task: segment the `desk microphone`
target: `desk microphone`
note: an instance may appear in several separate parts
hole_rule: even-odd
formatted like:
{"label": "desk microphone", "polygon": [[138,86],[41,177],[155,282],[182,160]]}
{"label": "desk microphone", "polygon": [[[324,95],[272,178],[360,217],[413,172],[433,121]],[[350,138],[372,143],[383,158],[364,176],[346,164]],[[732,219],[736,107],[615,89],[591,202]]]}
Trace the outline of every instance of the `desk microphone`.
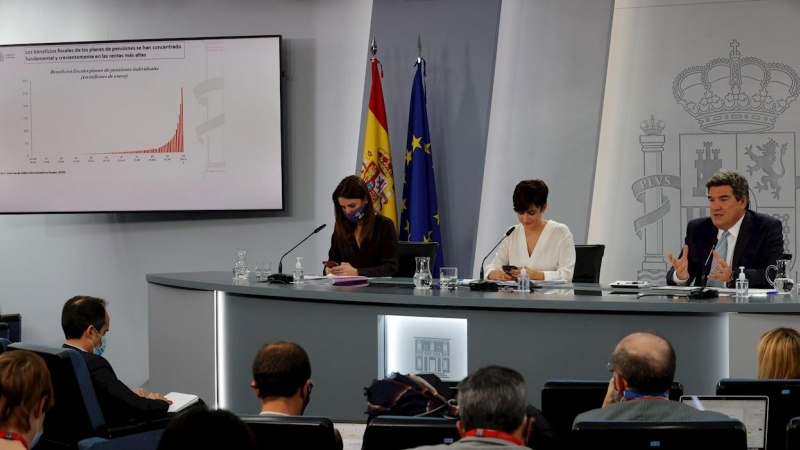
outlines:
{"label": "desk microphone", "polygon": [[293,279],[292,275],[283,274],[282,269],[282,259],[301,244],[311,237],[313,235],[317,233],[326,227],[326,224],[322,224],[306,237],[283,255],[281,257],[279,261],[278,272],[277,274],[272,274],[267,278],[268,282],[282,283],[289,284]]}
{"label": "desk microphone", "polygon": [[690,295],[689,298],[696,299],[708,299],[717,298],[719,294],[717,290],[706,290],[708,278],[707,278],[711,268],[709,263],[717,246],[718,240],[715,238],[710,252],[704,264],[701,274],[701,287],[690,291]]}
{"label": "desk microphone", "polygon": [[515,228],[513,225],[507,231],[503,237],[490,251],[482,260],[480,272],[480,281],[469,282],[470,290],[477,291],[482,291],[497,292],[498,290],[498,284],[484,279],[484,270],[485,261],[502,242],[505,238],[512,234]]}

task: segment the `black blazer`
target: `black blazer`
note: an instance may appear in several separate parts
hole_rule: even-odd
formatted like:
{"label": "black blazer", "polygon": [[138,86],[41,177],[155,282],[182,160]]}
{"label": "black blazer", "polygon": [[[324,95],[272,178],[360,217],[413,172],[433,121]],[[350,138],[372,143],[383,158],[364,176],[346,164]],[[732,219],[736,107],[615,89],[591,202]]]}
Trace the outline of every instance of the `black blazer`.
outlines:
{"label": "black blazer", "polygon": [[[108,426],[116,426],[123,425],[131,421],[142,422],[159,419],[167,417],[169,405],[166,401],[143,398],[136,394],[121,381],[117,377],[109,362],[104,358],[88,352],[77,350],[86,363],[102,413]],[[64,343],[63,348],[76,349]]]}
{"label": "black blazer", "polygon": [[358,274],[369,277],[379,277],[394,276],[399,268],[398,240],[394,222],[390,219],[378,214],[374,225],[373,236],[363,239],[360,248],[357,244],[354,237],[350,237],[347,241],[337,238],[335,231],[332,235],[328,259],[339,263],[346,262],[358,270]]}
{"label": "black blazer", "polygon": [[[779,220],[767,215],[754,212],[748,209],[746,212],[740,228],[733,254],[732,265],[734,281],[728,283],[728,287],[733,287],[738,276],[740,266],[744,266],[747,279],[751,288],[767,288],[771,287],[766,279],[765,270],[769,265],[774,265],[778,259],[782,259],[784,251],[782,225]],[[712,245],[716,238],[718,230],[713,224],[710,217],[690,220],[687,226],[685,242],[689,249],[689,274],[688,285],[700,285],[705,262],[712,249]],[[675,285],[673,279],[674,267],[667,272],[667,285]],[[714,261],[713,256],[709,265]]]}

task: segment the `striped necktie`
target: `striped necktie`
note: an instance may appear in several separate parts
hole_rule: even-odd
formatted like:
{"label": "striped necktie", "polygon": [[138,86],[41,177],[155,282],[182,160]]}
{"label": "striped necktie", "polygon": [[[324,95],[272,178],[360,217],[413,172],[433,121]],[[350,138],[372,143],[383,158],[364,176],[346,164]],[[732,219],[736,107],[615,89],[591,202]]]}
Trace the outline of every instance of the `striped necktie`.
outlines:
{"label": "striped necktie", "polygon": [[[727,260],[728,244],[728,236],[730,236],[729,230],[728,232],[727,230],[723,232],[716,248],[717,252],[723,261]],[[707,286],[712,287],[724,287],[727,285],[722,282],[714,280],[707,280]],[[715,268],[718,263],[715,259],[711,267],[711,272]]]}

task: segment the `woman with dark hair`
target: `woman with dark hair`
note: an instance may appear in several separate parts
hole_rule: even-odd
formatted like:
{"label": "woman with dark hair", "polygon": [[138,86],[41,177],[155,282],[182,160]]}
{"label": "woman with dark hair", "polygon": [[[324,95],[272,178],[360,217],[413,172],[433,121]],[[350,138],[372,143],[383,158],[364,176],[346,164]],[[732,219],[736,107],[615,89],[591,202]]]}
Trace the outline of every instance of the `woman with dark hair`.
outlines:
{"label": "woman with dark hair", "polygon": [[34,353],[22,350],[4,352],[0,357],[0,449],[29,449],[34,447],[42,434],[45,414],[54,405],[52,384],[49,371],[43,359]]}
{"label": "woman with dark hair", "polygon": [[399,259],[397,249],[397,233],[394,223],[389,219],[376,213],[367,186],[361,178],[352,174],[342,180],[332,194],[332,198],[335,210],[335,227],[332,236],[327,265],[324,270],[326,274],[354,276],[359,275],[371,277],[393,276],[398,271]]}
{"label": "woman with dark hair", "polygon": [[[516,226],[511,235],[504,239],[495,257],[485,268],[488,279],[502,281],[515,280],[524,266],[531,280],[563,280],[568,282],[572,280],[576,257],[573,236],[566,225],[550,220],[544,220],[543,215],[547,208],[548,187],[541,179],[520,181],[513,192],[513,206],[520,224]],[[513,266],[506,271],[503,266]]]}

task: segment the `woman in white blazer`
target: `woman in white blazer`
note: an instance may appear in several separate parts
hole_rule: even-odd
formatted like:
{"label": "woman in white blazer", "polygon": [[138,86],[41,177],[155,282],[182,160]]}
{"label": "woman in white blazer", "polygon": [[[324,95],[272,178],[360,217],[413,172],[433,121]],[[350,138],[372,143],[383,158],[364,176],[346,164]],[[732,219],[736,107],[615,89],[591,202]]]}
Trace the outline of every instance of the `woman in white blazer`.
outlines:
{"label": "woman in white blazer", "polygon": [[[531,280],[564,280],[568,282],[572,280],[576,257],[573,236],[566,225],[550,220],[544,220],[543,215],[547,208],[548,186],[541,180],[522,180],[516,187],[513,194],[513,206],[520,224],[516,226],[511,235],[505,238],[493,260],[484,268],[489,280],[508,281],[516,279],[524,266]],[[502,268],[509,265],[517,267],[506,272]]]}

